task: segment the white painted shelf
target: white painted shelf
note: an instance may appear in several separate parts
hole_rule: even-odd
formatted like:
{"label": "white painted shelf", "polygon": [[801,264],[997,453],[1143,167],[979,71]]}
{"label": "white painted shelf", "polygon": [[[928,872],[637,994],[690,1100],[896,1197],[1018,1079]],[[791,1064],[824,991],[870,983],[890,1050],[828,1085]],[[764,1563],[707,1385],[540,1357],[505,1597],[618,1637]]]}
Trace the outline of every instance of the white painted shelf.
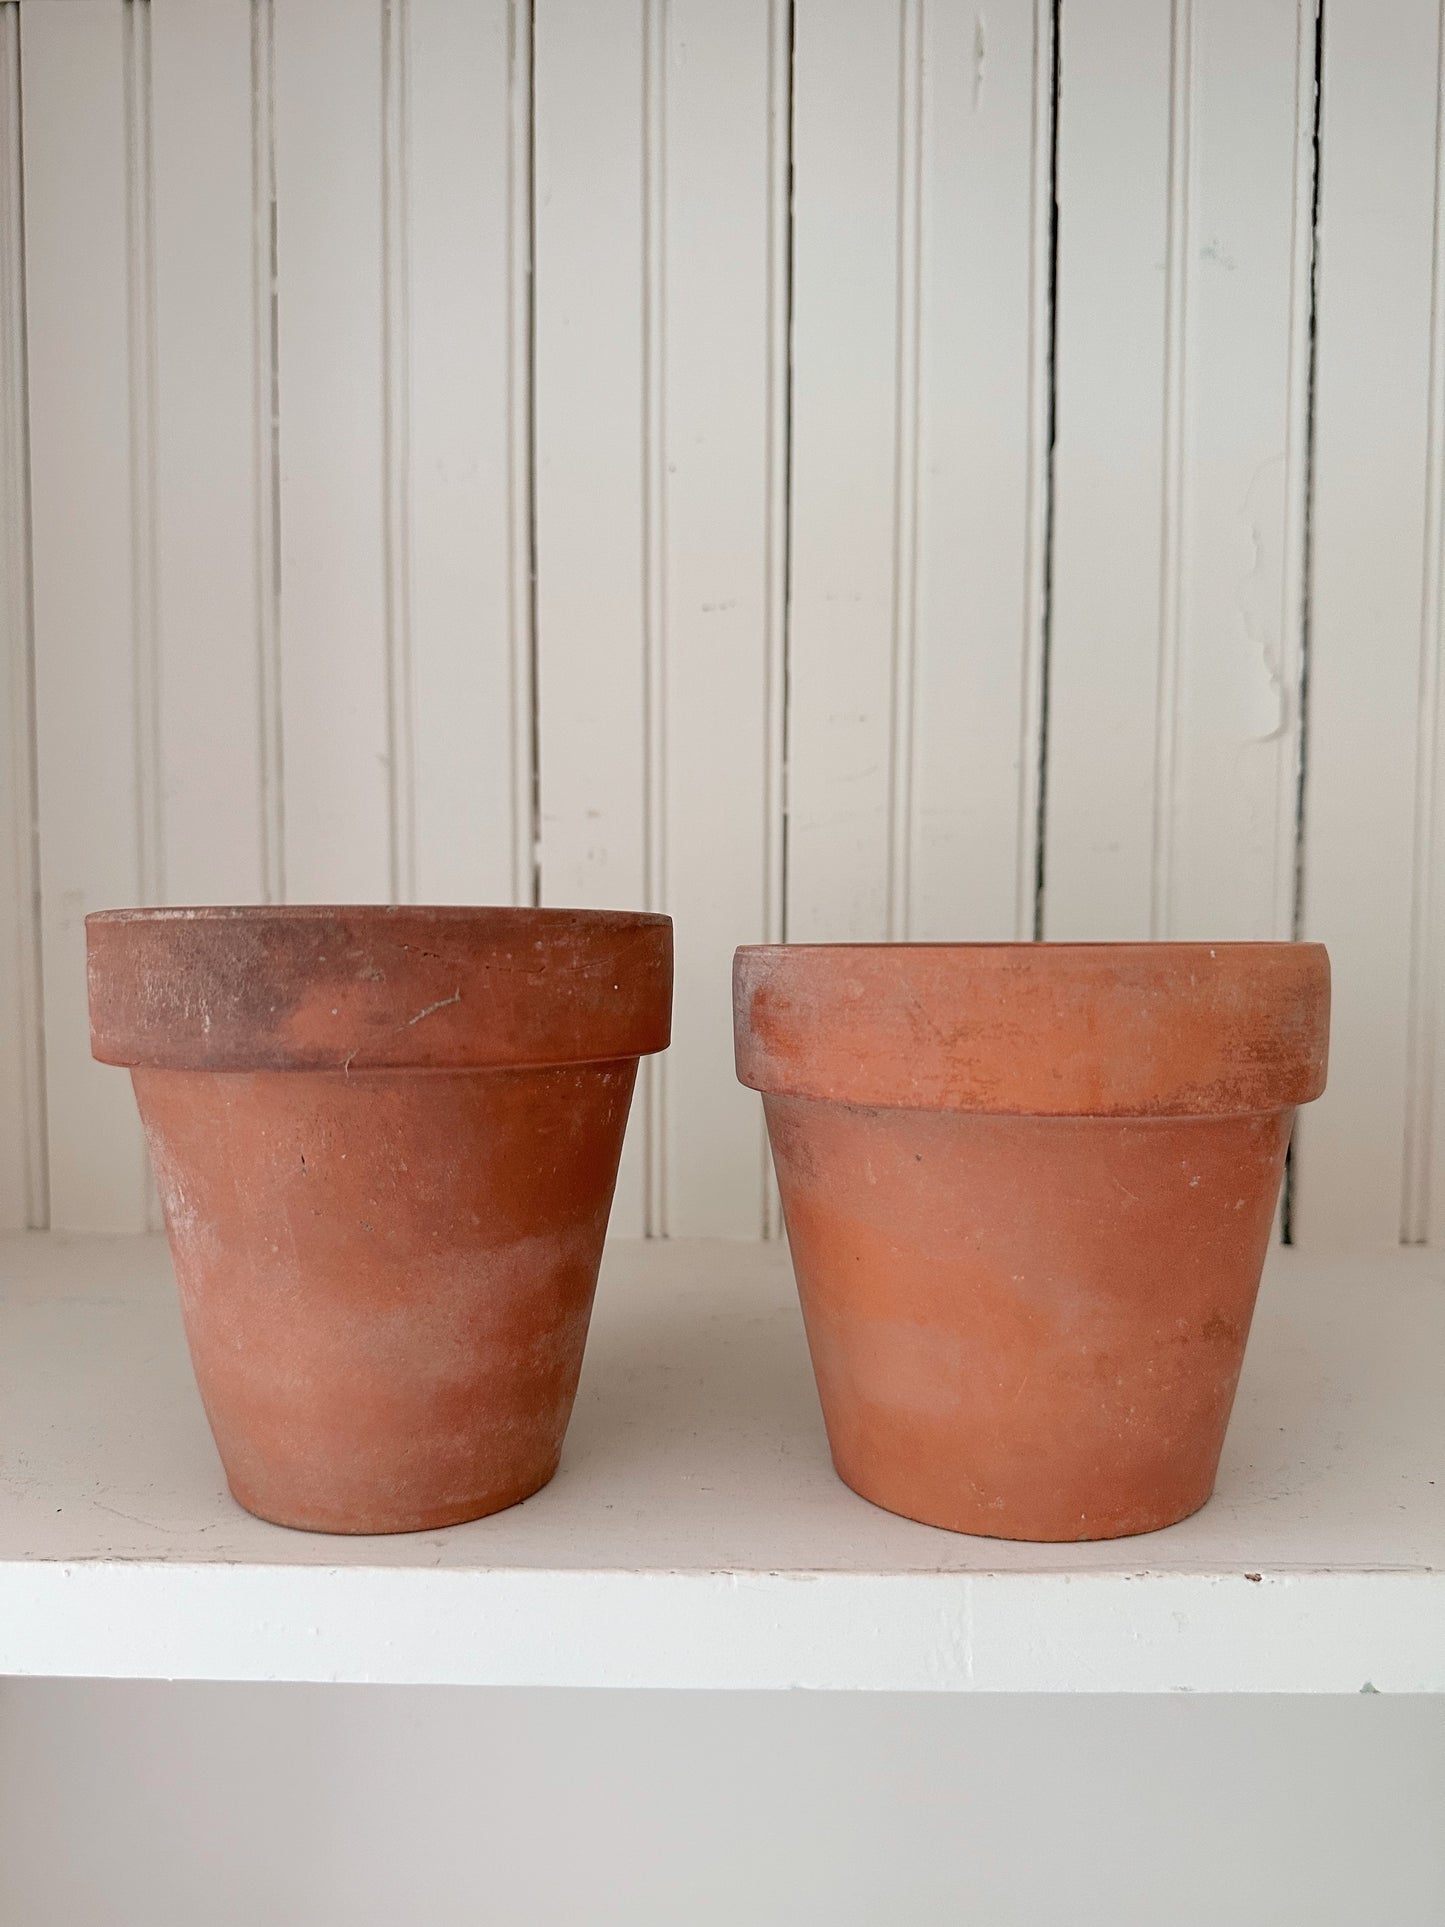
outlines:
{"label": "white painted shelf", "polygon": [[608,1252],[577,1410],[557,1480],[525,1505],[469,1526],[399,1538],[348,1540],[288,1532],[249,1518],[227,1495],[189,1372],[163,1243],[153,1240],[32,1235],[0,1240],[0,1674],[681,1687],[1078,1691],[1445,1691],[1445,1256],[1410,1252],[1324,1262],[1281,1251],[1271,1263],[1215,1500],[1191,1521],[1148,1538],[1074,1547],[1034,1547],[951,1535],[893,1517],[851,1494],[831,1472],[784,1250],[735,1243],[612,1244]]}

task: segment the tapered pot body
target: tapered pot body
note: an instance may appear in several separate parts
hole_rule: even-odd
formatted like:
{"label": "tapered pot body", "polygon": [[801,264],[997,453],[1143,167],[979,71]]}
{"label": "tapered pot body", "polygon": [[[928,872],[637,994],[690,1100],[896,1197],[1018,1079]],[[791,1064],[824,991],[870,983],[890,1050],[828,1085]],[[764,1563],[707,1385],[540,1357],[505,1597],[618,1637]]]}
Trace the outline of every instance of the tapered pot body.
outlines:
{"label": "tapered pot body", "polygon": [[736,1011],[739,1075],[761,1090],[829,1443],[841,1477],[873,1502],[935,1526],[1000,1537],[1060,1542],[1154,1531],[1194,1512],[1212,1492],[1274,1217],[1294,1110],[1323,1087],[1328,1023],[1328,959],[1315,945],[780,947],[739,952]]}
{"label": "tapered pot body", "polygon": [[129,1065],[158,1183],[197,1381],[233,1494],[262,1518],[317,1531],[376,1533],[432,1528],[482,1516],[529,1496],[553,1476],[575,1394],[638,1055],[666,1045],[670,1008],[670,928],[665,919],[619,913],[317,909],[111,913],[89,920],[93,1041],[97,1056]]}

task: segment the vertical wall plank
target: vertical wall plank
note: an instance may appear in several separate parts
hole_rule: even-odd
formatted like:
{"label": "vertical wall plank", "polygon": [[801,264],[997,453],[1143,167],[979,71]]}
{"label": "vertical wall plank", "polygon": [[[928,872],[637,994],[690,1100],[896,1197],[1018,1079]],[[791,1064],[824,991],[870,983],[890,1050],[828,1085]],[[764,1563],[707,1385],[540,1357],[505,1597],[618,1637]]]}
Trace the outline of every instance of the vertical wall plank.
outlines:
{"label": "vertical wall plank", "polygon": [[1427,499],[1426,604],[1421,649],[1412,924],[1406,1058],[1405,1139],[1402,1238],[1408,1244],[1445,1242],[1445,899],[1445,766],[1445,613],[1442,609],[1442,563],[1445,559],[1445,529],[1442,525],[1442,467],[1445,463],[1445,422],[1441,394],[1445,341],[1445,289],[1442,285],[1438,203],[1431,424],[1430,494]]}
{"label": "vertical wall plank", "polygon": [[1051,17],[1045,4],[994,9],[924,7],[922,48],[917,661],[915,672],[907,934],[916,939],[1024,939],[1032,934],[1042,625],[1043,525],[1047,479],[1048,271],[1052,97]]}
{"label": "vertical wall plank", "polygon": [[1162,463],[1165,429],[1171,72],[1170,11],[1153,0],[1099,0],[1099,5],[1061,10],[1056,388],[1050,718],[1047,782],[1045,933],[1052,939],[1140,938],[1150,935],[1161,611],[1160,566]]}
{"label": "vertical wall plank", "polygon": [[[1045,925],[1050,937],[1250,937],[1287,936],[1292,922],[1294,798],[1300,730],[1300,599],[1313,130],[1314,8],[1291,0],[1175,0],[1171,14],[1128,1],[1065,15],[1061,84],[1056,483]],[[1122,74],[1129,74],[1131,113],[1118,113]]]}
{"label": "vertical wall plank", "polygon": [[[764,810],[763,937],[768,942],[783,942],[786,930],[788,626],[791,579],[791,523],[790,478],[791,447],[793,56],[795,0],[773,0],[771,15],[768,231],[769,311],[766,372],[768,485],[764,536],[765,564],[766,704],[764,726]],[[783,1234],[781,1203],[763,1118],[756,1125],[762,1196],[762,1236],[773,1241]]]}
{"label": "vertical wall plank", "polygon": [[530,536],[527,266],[530,138],[529,19],[519,0],[407,0],[404,138],[407,438],[405,444],[410,702],[415,793],[413,893],[426,902],[531,900]]}
{"label": "vertical wall plank", "polygon": [[[537,0],[534,53],[536,186],[535,285],[538,704],[541,890],[543,902],[591,907],[640,907],[647,898],[649,806],[656,798],[646,713],[648,593],[644,577],[646,494],[644,471],[644,0]],[[635,1106],[611,1224],[618,1234],[639,1233],[645,1225],[646,1106]]]}
{"label": "vertical wall plank", "polygon": [[795,17],[792,452],[792,573],[789,648],[789,785],[787,934],[791,940],[872,940],[888,934],[894,737],[895,496],[899,330],[900,99],[907,85],[917,113],[917,62],[904,73],[899,0],[798,0]]}
{"label": "vertical wall plank", "polygon": [[[655,774],[649,766],[646,540],[644,300],[644,0],[617,0],[590,8],[575,0],[538,0],[534,37],[536,602],[538,705],[539,883],[542,901],[591,907],[644,905],[649,895],[649,809]],[[611,1224],[616,1235],[636,1235],[652,1227],[649,1072],[644,1071],[626,1142]]]}
{"label": "vertical wall plank", "polygon": [[1165,769],[1173,784],[1156,802],[1163,848],[1156,848],[1156,933],[1176,938],[1288,938],[1292,929],[1300,702],[1300,653],[1310,238],[1313,202],[1315,7],[1290,0],[1193,0],[1192,88],[1183,300],[1183,406],[1174,584],[1178,601],[1173,715],[1163,720],[1174,749]]}
{"label": "vertical wall plank", "polygon": [[1424,587],[1419,668],[1412,929],[1406,1053],[1405,1153],[1402,1240],[1413,1245],[1445,1241],[1445,37],[1442,33],[1438,89],[1427,470],[1426,474]]}
{"label": "vertical wall plank", "polygon": [[377,0],[308,0],[306,6],[277,5],[274,16],[274,119],[278,261],[281,647],[284,732],[286,891],[291,899],[387,900],[398,892],[387,580],[387,494],[384,468],[383,103],[382,16]]}
{"label": "vertical wall plank", "polygon": [[38,900],[35,839],[33,654],[30,601],[30,537],[27,432],[18,7],[0,7],[0,1229],[44,1226],[48,1215],[44,1103]]}
{"label": "vertical wall plank", "polygon": [[258,210],[253,200],[251,7],[248,0],[151,0],[152,144],[154,173],[156,481],[156,607],[165,897],[171,902],[246,902],[267,895],[263,799],[262,600],[271,589],[263,580],[257,464],[258,406],[270,412],[269,371],[260,372],[268,343],[258,341],[253,277]]}
{"label": "vertical wall plank", "polygon": [[1303,906],[1305,933],[1330,945],[1335,991],[1329,1091],[1300,1121],[1293,1227],[1296,1241],[1316,1248],[1395,1241],[1400,1235],[1404,1161],[1416,766],[1430,411],[1424,404],[1431,366],[1432,256],[1437,182],[1439,7],[1422,0],[1392,8],[1386,34],[1376,10],[1359,0],[1330,0],[1325,12],[1308,727]]}
{"label": "vertical wall plank", "polygon": [[639,0],[584,6],[580,0],[539,0],[536,22],[536,258],[537,614],[540,680],[541,879],[545,901],[593,906],[639,904],[645,892],[644,584],[642,570],[643,458],[643,11]]}
{"label": "vertical wall plank", "polygon": [[774,353],[788,291],[770,247],[770,214],[785,191],[787,128],[769,126],[786,94],[788,54],[784,0],[755,0],[721,11],[706,0],[671,0],[659,77],[663,87],[663,391],[665,838],[664,905],[676,918],[677,989],[673,1047],[665,1060],[665,1230],[674,1235],[758,1236],[763,1212],[756,1098],[737,1085],[733,1071],[729,982],[733,946],[766,935],[769,809],[778,806],[767,763],[773,656],[781,641],[771,604],[769,511],[785,484],[772,414],[786,405]]}
{"label": "vertical wall plank", "polygon": [[135,634],[132,440],[145,426],[132,420],[131,320],[137,261],[128,203],[131,149],[127,136],[127,18],[120,0],[70,0],[25,8],[22,62],[37,725],[51,1218],[62,1229],[140,1230],[146,1223],[144,1159],[127,1079],[89,1060],[82,917],[88,909],[137,902],[143,892],[137,653],[146,641]]}
{"label": "vertical wall plank", "polygon": [[1030,930],[1042,564],[1051,82],[1048,9],[1023,4],[988,13],[856,0],[846,7],[801,4],[796,37],[792,601],[790,688],[788,931],[791,938],[1007,937]]}

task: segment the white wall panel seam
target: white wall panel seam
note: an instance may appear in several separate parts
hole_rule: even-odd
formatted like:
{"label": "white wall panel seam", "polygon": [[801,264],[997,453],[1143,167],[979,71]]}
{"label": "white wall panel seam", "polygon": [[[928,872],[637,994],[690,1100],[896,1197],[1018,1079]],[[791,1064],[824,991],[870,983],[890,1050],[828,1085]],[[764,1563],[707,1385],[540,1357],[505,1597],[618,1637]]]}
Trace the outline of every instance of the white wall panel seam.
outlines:
{"label": "white wall panel seam", "polygon": [[[1315,481],[1315,406],[1319,267],[1324,0],[1297,0],[1296,120],[1291,242],[1291,327],[1286,448],[1286,520],[1279,680],[1282,722],[1293,722],[1293,756],[1279,759],[1274,904],[1274,936],[1298,942],[1306,937],[1306,814],[1309,729],[1309,663],[1312,622],[1312,531]],[[1295,1244],[1296,1200],[1302,1141],[1297,1118],[1287,1150],[1272,1242]]]}
{"label": "white wall panel seam", "polygon": [[1028,307],[1030,352],[1028,365],[1024,591],[1018,751],[1016,892],[1013,936],[1019,941],[1043,937],[1044,797],[1047,778],[1047,680],[1052,466],[1055,303],[1053,281],[1056,259],[1058,66],[1057,15],[1061,0],[1033,0],[1033,80],[1031,113],[1030,240]]}
{"label": "white wall panel seam", "polygon": [[889,828],[886,933],[889,941],[906,941],[911,933],[912,865],[916,838],[914,770],[919,536],[919,414],[922,392],[921,366],[923,139],[923,0],[899,0],[899,36],[895,398],[893,502]]}
{"label": "white wall panel seam", "polygon": [[1178,795],[1186,492],[1188,475],[1187,397],[1191,270],[1191,101],[1193,85],[1193,0],[1174,0],[1171,10],[1167,220],[1165,257],[1164,376],[1159,599],[1159,652],[1156,687],[1155,756],[1151,866],[1150,936],[1167,940],[1174,928],[1174,861]]}
{"label": "white wall panel seam", "polygon": [[540,904],[540,838],[538,780],[535,457],[536,453],[534,259],[535,209],[534,184],[534,63],[535,16],[532,0],[509,0],[507,28],[508,74],[507,239],[508,310],[506,347],[508,412],[507,527],[508,554],[507,613],[510,677],[512,767],[512,902],[519,904]]}
{"label": "white wall panel seam", "polygon": [[[667,0],[643,0],[642,45],[642,439],[641,563],[643,576],[643,877],[646,909],[663,910],[667,894],[667,438],[667,304],[666,300],[667,194]],[[668,1229],[666,1150],[668,1089],[666,1056],[644,1058],[639,1086],[644,1115],[643,1211],[645,1236],[665,1237]]]}
{"label": "white wall panel seam", "polygon": [[[130,506],[132,537],[131,618],[135,652],[134,706],[137,840],[141,902],[158,903],[166,899],[160,708],[160,658],[156,598],[157,552],[156,505],[156,375],[154,223],[151,111],[150,8],[145,0],[126,0],[123,41],[126,160],[126,239],[130,407]],[[149,1214],[152,1230],[160,1227],[154,1199]]]}
{"label": "white wall panel seam", "polygon": [[414,901],[417,885],[415,697],[411,625],[411,352],[408,231],[410,204],[408,53],[409,11],[407,0],[381,0],[382,96],[381,172],[383,283],[383,462],[386,498],[384,552],[391,900]]}
{"label": "white wall panel seam", "polygon": [[[126,0],[122,36],[126,163],[126,254],[130,424],[131,624],[134,652],[133,726],[135,734],[136,814],[139,902],[149,904],[165,902],[164,747],[161,722],[161,650],[157,608],[156,367],[156,325],[154,183],[152,156],[151,17],[148,0]],[[145,1172],[145,1219],[149,1231],[163,1228],[159,1198],[148,1163]]]}
{"label": "white wall panel seam", "polygon": [[0,1015],[10,1036],[5,1161],[10,1169],[0,1169],[0,1220],[25,1228],[44,1228],[49,1216],[44,1069],[44,1040],[35,737],[34,636],[32,613],[24,263],[19,12],[13,4],[0,13],[0,99],[4,106],[0,144],[0,546],[0,636],[4,649],[4,688],[0,692],[8,767],[2,805],[10,817],[4,863],[11,902],[0,906],[13,920],[10,952],[0,965]]}
{"label": "white wall panel seam", "polygon": [[251,27],[254,376],[253,380],[254,508],[256,554],[256,626],[261,877],[266,901],[285,901],[285,790],[282,683],[280,655],[280,497],[279,346],[276,166],[274,127],[274,0],[252,0]]}
{"label": "white wall panel seam", "polygon": [[1437,1093],[1439,1004],[1442,994],[1439,865],[1445,852],[1439,760],[1441,747],[1442,568],[1445,564],[1445,33],[1441,31],[1437,94],[1425,491],[1425,520],[1417,723],[1413,877],[1409,966],[1401,1238],[1408,1245],[1429,1242],[1431,1225]]}
{"label": "white wall panel seam", "polygon": [[767,263],[766,452],[764,521],[765,639],[766,660],[764,737],[765,829],[761,916],[765,942],[785,941],[787,837],[787,728],[791,518],[789,492],[791,424],[792,292],[792,186],[793,0],[768,0]]}
{"label": "white wall panel seam", "polygon": [[[765,943],[786,941],[788,673],[791,513],[789,481],[791,428],[793,0],[769,0],[768,23],[767,219],[766,451],[764,523],[764,835],[760,929]],[[764,1120],[759,1105],[758,1134],[761,1169],[761,1235],[774,1240],[782,1234],[781,1209]]]}
{"label": "white wall panel seam", "polygon": [[1321,23],[1320,0],[1297,0],[1295,141],[1292,198],[1290,285],[1290,333],[1287,381],[1280,651],[1274,670],[1280,702],[1279,728],[1286,748],[1277,765],[1276,832],[1272,935],[1283,940],[1298,934],[1302,847],[1301,780],[1305,731],[1306,657],[1308,630],[1308,568],[1307,541],[1312,468],[1313,345],[1318,203],[1317,154],[1319,130],[1317,88]]}

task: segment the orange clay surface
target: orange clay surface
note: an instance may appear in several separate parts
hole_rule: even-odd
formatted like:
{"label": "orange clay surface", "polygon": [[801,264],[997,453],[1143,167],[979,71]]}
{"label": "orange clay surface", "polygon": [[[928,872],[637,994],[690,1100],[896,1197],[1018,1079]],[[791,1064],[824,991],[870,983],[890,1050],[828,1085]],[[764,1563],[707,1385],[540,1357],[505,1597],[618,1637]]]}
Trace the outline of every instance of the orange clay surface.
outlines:
{"label": "orange clay surface", "polygon": [[93,1045],[105,1061],[129,1063],[157,1177],[196,1376],[233,1494],[252,1511],[284,1525],[351,1534],[416,1530],[478,1517],[529,1496],[555,1471],[575,1392],[638,1056],[667,1044],[672,940],[667,919],[618,913],[358,908],[112,914],[89,919]]}
{"label": "orange clay surface", "polygon": [[1067,1541],[1147,1532],[1186,1517],[1211,1495],[1276,1206],[1294,1108],[1324,1088],[1329,963],[1318,945],[1159,946],[794,946],[740,951],[735,979],[738,1074],[762,1092],[819,1393],[837,1471],[863,1497],[929,1524],[998,1537]]}

